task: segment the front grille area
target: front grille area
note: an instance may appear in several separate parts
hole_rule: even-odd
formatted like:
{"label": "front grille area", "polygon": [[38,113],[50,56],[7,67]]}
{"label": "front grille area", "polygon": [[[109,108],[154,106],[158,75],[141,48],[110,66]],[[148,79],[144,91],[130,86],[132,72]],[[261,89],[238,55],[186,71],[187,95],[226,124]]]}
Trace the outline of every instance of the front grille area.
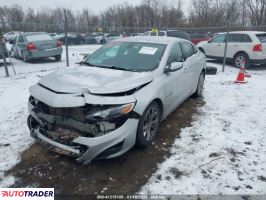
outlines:
{"label": "front grille area", "polygon": [[56,108],[49,106],[44,103],[37,100],[33,97],[30,97],[29,102],[34,106],[33,110],[32,110],[40,123],[40,128],[44,131],[49,133],[47,137],[48,137],[54,140],[61,140],[58,142],[62,143],[64,139],[65,140],[72,140],[77,137],[96,137],[104,135],[120,127],[125,123],[128,118],[127,116],[124,116],[106,121],[99,120],[91,121],[86,121],[86,115],[93,113],[100,110],[108,108],[107,106],[93,105],[88,105],[81,107],[60,108]]}

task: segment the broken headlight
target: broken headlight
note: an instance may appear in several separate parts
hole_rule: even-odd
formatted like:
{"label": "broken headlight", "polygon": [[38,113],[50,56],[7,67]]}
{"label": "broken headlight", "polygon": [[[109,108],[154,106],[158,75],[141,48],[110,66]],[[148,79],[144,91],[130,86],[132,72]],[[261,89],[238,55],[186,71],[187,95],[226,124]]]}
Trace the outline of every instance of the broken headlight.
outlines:
{"label": "broken headlight", "polygon": [[135,105],[135,103],[128,103],[128,104],[117,106],[113,106],[107,109],[97,111],[92,114],[87,115],[86,118],[88,120],[108,120],[112,119],[117,118],[130,113],[133,109]]}

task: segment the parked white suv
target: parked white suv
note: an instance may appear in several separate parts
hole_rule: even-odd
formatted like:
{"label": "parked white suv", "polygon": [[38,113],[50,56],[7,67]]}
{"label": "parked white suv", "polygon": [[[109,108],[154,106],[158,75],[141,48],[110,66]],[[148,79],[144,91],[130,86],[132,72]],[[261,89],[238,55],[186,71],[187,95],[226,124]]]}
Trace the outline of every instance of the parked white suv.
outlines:
{"label": "parked white suv", "polygon": [[[266,32],[250,31],[240,31],[236,32],[229,32],[228,38],[227,61],[233,62],[236,67],[240,67],[242,62],[245,61],[247,68],[251,64],[266,64]],[[223,59],[224,55],[225,44],[226,38],[227,33],[222,33],[217,36],[213,38],[208,41],[200,42],[197,46],[199,50],[205,53],[206,57],[219,60]]]}

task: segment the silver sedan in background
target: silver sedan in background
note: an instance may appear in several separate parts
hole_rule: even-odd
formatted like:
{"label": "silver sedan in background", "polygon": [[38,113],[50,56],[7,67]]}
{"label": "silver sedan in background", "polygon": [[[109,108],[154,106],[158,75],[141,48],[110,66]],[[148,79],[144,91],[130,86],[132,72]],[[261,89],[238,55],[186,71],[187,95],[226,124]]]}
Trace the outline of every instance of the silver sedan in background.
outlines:
{"label": "silver sedan in background", "polygon": [[39,58],[54,57],[57,61],[61,60],[62,49],[62,45],[60,41],[55,39],[47,33],[43,32],[30,32],[26,33],[23,33],[18,35],[15,39],[10,42],[12,44],[11,51],[11,55],[12,55],[17,58],[21,58],[26,62],[27,62],[33,59]]}
{"label": "silver sedan in background", "polygon": [[113,158],[125,153],[136,144],[141,148],[145,148],[152,144],[155,139],[159,124],[163,120],[183,102],[192,95],[198,97],[202,95],[204,81],[206,70],[206,62],[205,55],[199,51],[190,41],[176,38],[164,37],[130,37],[112,41],[95,52],[77,66],[59,70],[43,78],[35,85],[30,88],[28,124],[32,137],[52,150],[61,154],[73,156],[79,162],[87,164],[96,159]]}

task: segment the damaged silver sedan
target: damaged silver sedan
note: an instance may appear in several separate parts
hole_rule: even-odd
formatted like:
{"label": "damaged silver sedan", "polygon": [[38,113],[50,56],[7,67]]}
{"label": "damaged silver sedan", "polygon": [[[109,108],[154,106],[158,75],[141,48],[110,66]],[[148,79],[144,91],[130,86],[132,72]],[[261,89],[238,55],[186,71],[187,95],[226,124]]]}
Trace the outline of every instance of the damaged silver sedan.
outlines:
{"label": "damaged silver sedan", "polygon": [[155,138],[160,122],[164,119],[184,101],[192,95],[201,96],[204,82],[206,61],[204,55],[189,41],[175,38],[157,37],[133,37],[115,40],[96,51],[77,66],[59,70],[43,78],[35,85],[30,88],[28,125],[33,138],[50,149],[61,154],[72,156],[80,163],[87,164],[94,160],[116,157],[126,152],[136,144],[140,147],[144,148],[152,144]]}

